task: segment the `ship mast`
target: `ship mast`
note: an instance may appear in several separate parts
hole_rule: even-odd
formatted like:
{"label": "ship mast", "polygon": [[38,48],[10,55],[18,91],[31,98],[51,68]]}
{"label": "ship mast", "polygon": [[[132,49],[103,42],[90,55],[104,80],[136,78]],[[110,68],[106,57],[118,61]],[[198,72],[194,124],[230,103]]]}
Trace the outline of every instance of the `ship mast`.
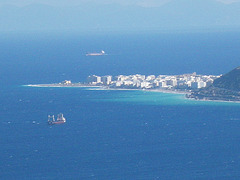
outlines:
{"label": "ship mast", "polygon": [[54,115],[50,116],[52,115],[48,115],[48,122],[50,122],[53,121],[51,122],[55,121]]}
{"label": "ship mast", "polygon": [[66,122],[66,120],[61,112],[59,115],[58,113],[57,120],[55,120],[54,115],[50,116],[52,115],[48,115],[48,124],[50,125],[57,124],[61,124]]}

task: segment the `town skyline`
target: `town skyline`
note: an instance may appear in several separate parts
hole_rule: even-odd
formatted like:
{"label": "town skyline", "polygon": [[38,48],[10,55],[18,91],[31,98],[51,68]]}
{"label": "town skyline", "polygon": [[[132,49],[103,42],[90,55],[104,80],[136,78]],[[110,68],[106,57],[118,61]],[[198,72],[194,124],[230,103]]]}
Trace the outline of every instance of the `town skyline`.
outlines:
{"label": "town skyline", "polygon": [[[91,75],[87,77],[87,83],[91,85],[102,85],[114,88],[130,88],[151,89],[158,88],[173,89],[171,88],[178,89],[197,89],[205,87],[212,85],[213,81],[218,78],[222,76],[220,75],[197,75],[195,71],[194,73],[190,74],[174,75],[143,75],[139,74],[131,75],[121,75],[115,76],[107,75],[103,76]],[[71,84],[71,81],[65,81],[66,84]]]}

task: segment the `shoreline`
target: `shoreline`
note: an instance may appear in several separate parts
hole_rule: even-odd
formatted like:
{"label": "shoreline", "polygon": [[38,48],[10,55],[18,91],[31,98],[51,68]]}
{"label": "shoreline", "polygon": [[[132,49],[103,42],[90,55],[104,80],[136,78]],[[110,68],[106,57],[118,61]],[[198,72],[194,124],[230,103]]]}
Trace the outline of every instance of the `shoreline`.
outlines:
{"label": "shoreline", "polygon": [[21,86],[34,87],[102,87],[100,86],[86,85],[82,84],[78,83],[80,84],[77,83],[76,84],[72,85],[74,84],[69,85],[65,84],[67,85],[61,84],[33,84],[23,85]]}
{"label": "shoreline", "polygon": [[146,89],[143,91],[156,92],[166,93],[177,94],[184,94],[185,95],[190,94],[190,92],[184,91],[171,90],[163,89]]}
{"label": "shoreline", "polygon": [[187,97],[185,98],[191,100],[195,101],[208,102],[214,102],[227,103],[240,103],[240,101],[234,101],[220,100],[214,100],[202,99],[188,98]]}
{"label": "shoreline", "polygon": [[32,84],[24,85],[22,86],[33,87],[85,87],[89,88],[94,87],[99,88],[101,90],[127,90],[140,91],[157,92],[165,93],[178,94],[185,94],[185,95],[190,93],[191,92],[181,91],[174,90],[160,89],[141,89],[125,88],[112,88],[105,86],[89,85],[82,84],[78,83],[69,85],[59,84]]}
{"label": "shoreline", "polygon": [[[89,85],[78,83],[74,84],[65,84],[67,85],[61,84],[33,84],[23,85],[21,86],[32,87],[44,87],[61,88],[82,88],[80,87],[86,88],[99,88],[99,90],[107,90],[132,91],[141,91],[154,92],[165,93],[174,94],[178,94],[185,95],[185,99],[194,100],[194,101],[211,102],[215,102],[236,103],[240,103],[240,101],[236,101],[218,100],[200,99],[191,98],[187,98],[186,95],[189,94],[190,94],[190,92],[184,91],[171,90],[163,89],[139,89],[121,88],[111,88],[104,86]],[[93,89],[89,89],[91,90]]]}

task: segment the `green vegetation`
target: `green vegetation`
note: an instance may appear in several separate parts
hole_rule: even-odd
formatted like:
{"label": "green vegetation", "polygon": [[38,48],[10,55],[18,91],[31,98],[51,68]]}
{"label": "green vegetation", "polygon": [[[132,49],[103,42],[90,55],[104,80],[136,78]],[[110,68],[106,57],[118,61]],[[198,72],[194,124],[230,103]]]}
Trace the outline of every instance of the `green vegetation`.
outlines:
{"label": "green vegetation", "polygon": [[210,100],[214,100],[233,101],[240,101],[240,67],[238,67],[228,73],[215,80],[211,86],[194,91],[189,95],[187,96],[190,98],[201,99]]}
{"label": "green vegetation", "polygon": [[228,73],[215,80],[213,84],[214,87],[222,88],[235,91],[240,91],[240,67],[238,67]]}

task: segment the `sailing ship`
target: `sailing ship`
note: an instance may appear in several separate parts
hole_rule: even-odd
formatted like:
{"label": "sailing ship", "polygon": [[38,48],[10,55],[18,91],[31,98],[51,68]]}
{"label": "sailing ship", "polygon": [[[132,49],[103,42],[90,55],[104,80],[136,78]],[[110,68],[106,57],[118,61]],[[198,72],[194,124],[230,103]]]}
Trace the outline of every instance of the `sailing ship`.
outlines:
{"label": "sailing ship", "polygon": [[48,115],[48,124],[51,125],[57,124],[61,124],[66,122],[66,120],[62,113],[59,113],[57,117],[57,119],[56,121],[54,115]]}

